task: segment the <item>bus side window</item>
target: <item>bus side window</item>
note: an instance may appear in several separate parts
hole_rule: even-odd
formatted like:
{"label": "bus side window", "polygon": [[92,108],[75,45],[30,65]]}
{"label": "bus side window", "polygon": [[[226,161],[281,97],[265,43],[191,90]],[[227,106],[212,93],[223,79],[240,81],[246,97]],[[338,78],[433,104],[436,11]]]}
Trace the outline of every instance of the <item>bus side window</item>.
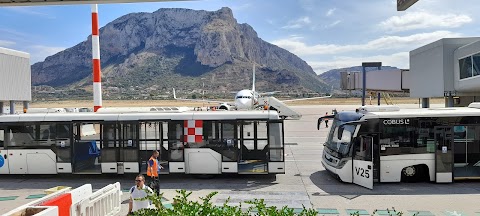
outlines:
{"label": "bus side window", "polygon": [[355,137],[354,146],[354,158],[357,159],[363,159],[364,157],[363,139],[363,137],[361,136],[356,138]]}
{"label": "bus side window", "polygon": [[355,154],[354,158],[358,160],[371,161],[372,157],[372,143],[372,137],[368,136],[361,136],[358,138],[356,138],[354,143],[355,149]]}

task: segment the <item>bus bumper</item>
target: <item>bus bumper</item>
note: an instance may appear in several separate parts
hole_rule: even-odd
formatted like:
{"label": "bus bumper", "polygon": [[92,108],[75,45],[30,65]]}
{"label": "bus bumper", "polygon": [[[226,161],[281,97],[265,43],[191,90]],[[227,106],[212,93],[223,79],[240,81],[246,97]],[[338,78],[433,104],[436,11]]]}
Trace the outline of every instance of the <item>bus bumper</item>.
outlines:
{"label": "bus bumper", "polygon": [[[322,160],[321,162],[326,171],[339,180],[339,181],[348,183],[352,183],[352,171],[351,169],[352,165],[351,161],[349,161],[344,165],[342,169],[338,169],[333,167],[327,163]],[[350,169],[347,168],[350,167]]]}
{"label": "bus bumper", "polygon": [[341,180],[337,173],[336,173],[334,168],[327,165],[326,166],[324,162],[322,159],[321,163],[323,167],[324,167],[327,172],[335,178],[341,181]]}

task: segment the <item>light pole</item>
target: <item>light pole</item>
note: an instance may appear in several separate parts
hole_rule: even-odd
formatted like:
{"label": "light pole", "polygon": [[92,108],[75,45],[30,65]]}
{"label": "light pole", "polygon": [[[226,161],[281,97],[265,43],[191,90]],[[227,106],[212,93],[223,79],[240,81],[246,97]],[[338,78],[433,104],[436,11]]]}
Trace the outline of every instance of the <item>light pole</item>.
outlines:
{"label": "light pole", "polygon": [[347,97],[348,99],[351,93],[350,86],[350,77],[351,73],[349,72],[347,72],[347,88],[349,92],[348,93]]}

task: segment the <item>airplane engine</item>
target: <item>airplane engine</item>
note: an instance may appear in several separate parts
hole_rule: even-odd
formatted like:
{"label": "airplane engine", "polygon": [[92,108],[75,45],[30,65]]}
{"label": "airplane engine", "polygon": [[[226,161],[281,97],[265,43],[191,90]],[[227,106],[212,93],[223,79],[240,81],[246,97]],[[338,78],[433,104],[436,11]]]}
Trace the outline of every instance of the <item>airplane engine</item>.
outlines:
{"label": "airplane engine", "polygon": [[218,109],[223,110],[233,110],[234,108],[235,107],[228,104],[224,103],[222,105],[221,103],[218,107]]}

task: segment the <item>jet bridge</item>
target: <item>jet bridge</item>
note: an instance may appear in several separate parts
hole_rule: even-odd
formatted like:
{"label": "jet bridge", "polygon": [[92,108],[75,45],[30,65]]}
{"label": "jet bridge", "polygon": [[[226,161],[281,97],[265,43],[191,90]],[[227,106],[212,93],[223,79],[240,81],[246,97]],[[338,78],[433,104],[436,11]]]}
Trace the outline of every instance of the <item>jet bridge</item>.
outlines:
{"label": "jet bridge", "polygon": [[298,112],[292,109],[287,105],[276,98],[271,96],[269,97],[262,97],[258,99],[259,103],[262,106],[271,110],[276,110],[281,118],[283,119],[287,119],[297,120],[301,119],[302,115]]}
{"label": "jet bridge", "polygon": [[[391,70],[384,70],[366,71],[366,91],[377,91],[400,92],[409,92],[411,83],[410,78],[410,71],[402,69],[395,69]],[[362,72],[355,71],[357,72],[341,72],[341,90],[362,90],[363,88],[362,84],[363,80],[362,76]]]}

